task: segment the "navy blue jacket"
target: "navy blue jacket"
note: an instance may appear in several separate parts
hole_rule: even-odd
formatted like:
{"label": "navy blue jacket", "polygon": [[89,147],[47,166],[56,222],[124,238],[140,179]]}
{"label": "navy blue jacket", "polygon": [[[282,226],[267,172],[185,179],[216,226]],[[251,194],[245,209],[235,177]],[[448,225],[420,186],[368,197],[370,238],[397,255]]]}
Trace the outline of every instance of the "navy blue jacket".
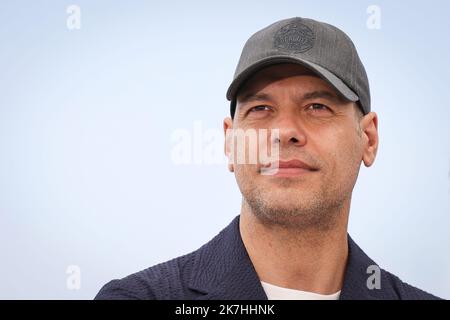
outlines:
{"label": "navy blue jacket", "polygon": [[[119,280],[112,280],[104,286],[94,299],[181,299],[190,300],[199,299],[220,300],[229,299],[268,300],[259,279],[242,241],[239,229],[239,215],[229,225],[210,241],[195,251],[136,273]],[[380,289],[368,289],[367,280],[371,274],[367,273],[367,267],[376,264],[357,245],[349,236],[349,254],[340,299],[439,299],[434,296],[403,282],[397,277],[381,268]]]}

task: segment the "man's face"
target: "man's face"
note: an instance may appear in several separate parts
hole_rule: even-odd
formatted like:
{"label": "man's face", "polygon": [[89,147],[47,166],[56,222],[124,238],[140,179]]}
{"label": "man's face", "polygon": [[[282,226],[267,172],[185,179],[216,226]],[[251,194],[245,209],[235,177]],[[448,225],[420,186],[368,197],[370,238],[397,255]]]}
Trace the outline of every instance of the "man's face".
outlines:
{"label": "man's face", "polygon": [[[280,64],[263,69],[253,76],[239,92],[234,120],[226,119],[224,123],[224,129],[266,129],[271,130],[278,129],[279,135],[277,139],[269,137],[266,142],[271,146],[278,143],[280,163],[295,165],[299,163],[286,161],[299,160],[309,168],[280,168],[276,174],[262,174],[265,166],[261,163],[238,163],[236,157],[232,166],[240,189],[245,201],[256,215],[265,220],[285,225],[317,225],[327,228],[334,218],[327,215],[350,201],[352,190],[357,178],[361,162],[367,149],[367,136],[361,131],[360,122],[363,117],[359,112],[355,103],[344,100],[332,86],[303,67],[293,64]],[[232,151],[228,139],[225,147],[228,154]]]}

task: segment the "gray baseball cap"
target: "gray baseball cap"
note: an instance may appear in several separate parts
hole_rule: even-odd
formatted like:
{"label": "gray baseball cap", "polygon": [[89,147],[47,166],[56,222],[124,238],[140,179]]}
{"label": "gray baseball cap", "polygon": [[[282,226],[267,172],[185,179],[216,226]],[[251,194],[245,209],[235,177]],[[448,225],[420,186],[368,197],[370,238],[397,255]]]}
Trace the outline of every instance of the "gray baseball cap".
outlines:
{"label": "gray baseball cap", "polygon": [[226,98],[231,101],[230,112],[233,117],[236,106],[236,96],[240,88],[255,72],[272,65],[282,63],[295,63],[305,66],[329,83],[348,100],[357,102],[364,114],[370,113],[370,93],[367,75],[353,42],[343,31],[331,25],[306,18],[295,17],[276,22],[257,32],[248,39],[243,48],[232,82],[227,91]]}

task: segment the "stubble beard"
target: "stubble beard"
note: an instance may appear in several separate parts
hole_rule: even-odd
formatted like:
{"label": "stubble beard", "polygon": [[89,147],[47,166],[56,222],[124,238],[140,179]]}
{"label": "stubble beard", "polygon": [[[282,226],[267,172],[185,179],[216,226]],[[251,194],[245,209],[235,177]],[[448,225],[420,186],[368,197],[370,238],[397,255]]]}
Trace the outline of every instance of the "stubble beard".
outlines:
{"label": "stubble beard", "polygon": [[270,197],[265,196],[271,191],[258,188],[254,188],[243,194],[243,205],[263,224],[269,226],[276,226],[289,229],[294,229],[298,231],[314,230],[323,232],[335,228],[342,214],[345,201],[345,197],[335,192],[329,190],[311,194],[307,196],[300,193],[293,193],[298,195],[298,201],[286,203],[282,203],[282,201],[270,201]]}

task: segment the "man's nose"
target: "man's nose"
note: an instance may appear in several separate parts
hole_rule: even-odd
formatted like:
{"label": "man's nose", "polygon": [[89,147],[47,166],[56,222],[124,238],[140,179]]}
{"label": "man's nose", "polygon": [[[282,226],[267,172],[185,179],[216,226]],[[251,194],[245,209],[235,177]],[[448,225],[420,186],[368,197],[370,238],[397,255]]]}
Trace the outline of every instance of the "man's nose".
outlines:
{"label": "man's nose", "polygon": [[297,116],[288,112],[287,114],[279,116],[274,125],[271,129],[278,129],[278,137],[273,137],[273,142],[280,144],[280,147],[297,146],[302,146],[306,144],[306,136],[303,125],[301,119]]}

